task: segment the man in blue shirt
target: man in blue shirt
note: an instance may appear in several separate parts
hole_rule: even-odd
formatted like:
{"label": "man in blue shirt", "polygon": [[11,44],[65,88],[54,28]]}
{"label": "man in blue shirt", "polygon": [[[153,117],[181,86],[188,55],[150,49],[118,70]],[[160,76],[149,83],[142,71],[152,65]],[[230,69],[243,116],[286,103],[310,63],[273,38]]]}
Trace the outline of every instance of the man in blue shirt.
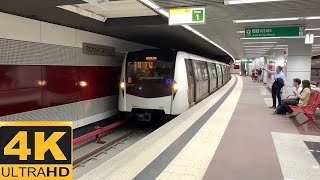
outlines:
{"label": "man in blue shirt", "polygon": [[272,90],[273,106],[269,108],[273,108],[276,109],[276,98],[278,98],[278,105],[281,105],[281,90],[284,85],[285,80],[286,78],[283,72],[282,73],[282,68],[281,66],[277,66],[276,71],[272,71],[265,69],[263,69],[274,76],[275,80],[272,86]]}

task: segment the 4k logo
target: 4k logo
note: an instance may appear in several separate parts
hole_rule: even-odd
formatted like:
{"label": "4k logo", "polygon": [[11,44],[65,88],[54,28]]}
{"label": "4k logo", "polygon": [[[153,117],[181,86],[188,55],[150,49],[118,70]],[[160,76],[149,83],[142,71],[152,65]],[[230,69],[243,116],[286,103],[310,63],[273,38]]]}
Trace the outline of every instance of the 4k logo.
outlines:
{"label": "4k logo", "polygon": [[58,122],[54,123],[34,122],[10,122],[6,123],[0,123],[0,179],[6,178],[7,179],[13,178],[34,179],[38,178],[41,179],[72,179],[72,130],[71,123],[64,123]]}

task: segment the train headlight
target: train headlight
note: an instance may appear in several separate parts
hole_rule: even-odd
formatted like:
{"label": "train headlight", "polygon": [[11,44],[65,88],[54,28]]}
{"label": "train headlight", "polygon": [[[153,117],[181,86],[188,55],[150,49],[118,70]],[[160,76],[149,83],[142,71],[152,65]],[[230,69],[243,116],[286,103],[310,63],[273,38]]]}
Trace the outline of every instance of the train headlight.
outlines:
{"label": "train headlight", "polygon": [[179,89],[179,85],[175,82],[173,85],[173,90],[176,91]]}
{"label": "train headlight", "polygon": [[120,88],[123,89],[125,88],[125,83],[123,82],[120,83]]}

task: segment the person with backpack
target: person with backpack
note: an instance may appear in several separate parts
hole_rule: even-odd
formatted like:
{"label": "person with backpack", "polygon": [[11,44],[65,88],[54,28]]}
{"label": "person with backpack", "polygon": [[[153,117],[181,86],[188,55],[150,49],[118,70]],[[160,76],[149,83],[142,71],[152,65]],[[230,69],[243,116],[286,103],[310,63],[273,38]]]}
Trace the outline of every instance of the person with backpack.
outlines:
{"label": "person with backpack", "polygon": [[282,71],[283,68],[281,66],[277,66],[276,71],[271,71],[267,69],[263,68],[263,69],[274,76],[275,80],[272,86],[272,94],[273,104],[270,108],[276,109],[276,100],[278,97],[278,105],[281,105],[281,91],[285,83],[285,80],[286,78],[283,72]]}

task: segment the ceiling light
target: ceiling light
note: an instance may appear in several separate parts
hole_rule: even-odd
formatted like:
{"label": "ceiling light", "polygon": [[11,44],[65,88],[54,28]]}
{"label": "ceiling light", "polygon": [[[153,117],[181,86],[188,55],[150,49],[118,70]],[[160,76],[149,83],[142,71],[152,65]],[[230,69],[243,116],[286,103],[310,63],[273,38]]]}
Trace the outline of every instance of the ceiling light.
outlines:
{"label": "ceiling light", "polygon": [[289,21],[306,20],[316,20],[320,19],[320,16],[313,16],[309,17],[298,17],[282,18],[278,18],[262,19],[255,19],[239,20],[233,20],[233,23],[245,23],[262,22],[268,22],[285,21]]}
{"label": "ceiling light", "polygon": [[157,11],[164,16],[168,18],[169,18],[169,14],[166,10],[160,9]]}
{"label": "ceiling light", "polygon": [[153,2],[149,0],[140,0],[140,2],[141,2],[153,9],[159,9],[160,7],[158,5]]}
{"label": "ceiling light", "polygon": [[103,22],[104,22],[108,19],[107,18],[101,15],[96,14],[89,11],[85,10],[73,5],[65,5],[61,6],[57,6],[57,7],[74,13],[87,17]]}
{"label": "ceiling light", "polygon": [[245,44],[275,44],[279,42],[244,42],[246,43],[242,43]]}
{"label": "ceiling light", "polygon": [[289,48],[272,48],[275,50],[284,50]]}
{"label": "ceiling light", "polygon": [[293,17],[291,18],[278,18],[262,19],[256,19],[240,20],[233,20],[233,23],[245,23],[260,22],[266,22],[281,21],[292,21],[302,19],[298,17]]}
{"label": "ceiling light", "polygon": [[320,46],[320,44],[314,44],[311,46],[316,47]]}
{"label": "ceiling light", "polygon": [[263,37],[249,38],[239,38],[242,40],[249,40],[256,39],[254,40],[260,39],[258,40],[263,39],[293,39],[304,38],[304,36],[296,36],[292,37]]}
{"label": "ceiling light", "polygon": [[254,48],[269,48],[274,46],[270,45],[272,46],[268,45],[267,45],[265,46],[245,46],[243,47]]}
{"label": "ceiling light", "polygon": [[305,31],[320,31],[320,28],[308,28],[310,29],[305,29]]}
{"label": "ceiling light", "polygon": [[275,45],[278,47],[287,47],[289,45]]}
{"label": "ceiling light", "polygon": [[286,1],[284,0],[225,0],[224,3],[226,5],[230,5],[241,4],[254,3],[258,3],[269,2]]}
{"label": "ceiling light", "polygon": [[247,51],[269,51],[270,49],[271,48],[267,49],[244,49]]}
{"label": "ceiling light", "polygon": [[244,31],[237,31],[238,34],[244,34],[246,32]]}
{"label": "ceiling light", "polygon": [[187,29],[192,32],[201,37],[207,41],[220,49],[230,56],[233,60],[235,63],[235,58],[227,51],[219,45],[202,34],[196,30],[191,27],[192,26],[187,25],[183,25],[181,26]]}
{"label": "ceiling light", "polygon": [[311,33],[307,34],[306,33],[305,40],[305,44],[313,44],[314,42],[314,34],[309,34]]}
{"label": "ceiling light", "polygon": [[[235,58],[227,51],[216,43],[205,36],[196,30],[191,27],[192,26],[186,25],[182,25],[182,27],[183,27],[199,36],[200,37],[212,44],[220,49],[231,57],[234,62],[235,60]],[[166,10],[162,9],[160,9],[160,6],[159,6],[151,0],[137,0],[139,1],[147,6],[161,14],[166,17],[169,18],[169,14]]]}
{"label": "ceiling light", "polygon": [[320,19],[320,16],[310,16],[312,17],[307,17],[304,19],[309,20],[315,20]]}

